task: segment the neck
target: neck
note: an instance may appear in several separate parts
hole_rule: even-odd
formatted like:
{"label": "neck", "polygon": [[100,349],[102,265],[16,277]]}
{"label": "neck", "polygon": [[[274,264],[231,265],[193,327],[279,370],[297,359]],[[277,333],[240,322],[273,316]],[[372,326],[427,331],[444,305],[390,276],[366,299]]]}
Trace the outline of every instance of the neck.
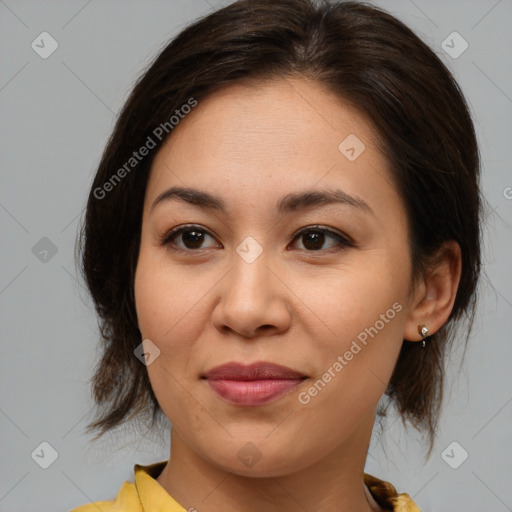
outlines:
{"label": "neck", "polygon": [[241,510],[248,512],[258,512],[262,510],[269,512],[295,512],[299,510],[314,510],[320,512],[375,512],[381,510],[364,485],[364,465],[371,434],[371,428],[333,451],[329,456],[298,472],[282,476],[253,478],[234,474],[221,469],[199,455],[189,447],[179,433],[171,428],[171,450],[172,456],[157,480],[162,487],[179,503],[187,510],[199,510],[203,512],[237,512]]}

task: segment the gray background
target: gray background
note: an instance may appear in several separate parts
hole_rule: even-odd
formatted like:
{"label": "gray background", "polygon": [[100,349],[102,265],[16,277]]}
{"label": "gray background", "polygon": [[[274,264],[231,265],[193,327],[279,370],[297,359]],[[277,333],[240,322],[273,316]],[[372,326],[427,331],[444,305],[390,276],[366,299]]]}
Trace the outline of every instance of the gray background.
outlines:
{"label": "gray background", "polygon": [[[0,511],[64,511],[86,502],[113,498],[124,480],[132,477],[133,463],[151,463],[168,458],[167,434],[163,439],[122,431],[92,445],[82,430],[92,414],[88,382],[97,354],[96,321],[89,300],[77,278],[73,252],[78,222],[95,168],[114,121],[136,77],[167,40],[193,19],[227,3],[211,0],[123,1],[0,1],[1,66],[0,71],[0,160],[1,170],[0,220],[2,232],[0,290],[1,324],[1,443]],[[512,511],[510,430],[512,411],[510,320],[512,311],[510,256],[512,191],[511,159],[512,81],[510,65],[512,1],[452,1],[399,0],[375,2],[406,22],[442,57],[458,79],[473,111],[483,158],[483,191],[489,203],[485,228],[485,272],[478,315],[463,365],[457,355],[452,359],[445,412],[430,462],[423,463],[424,449],[417,435],[402,429],[399,422],[390,421],[382,443],[374,437],[366,471],[391,481],[401,491],[409,492],[424,511]],[[443,51],[441,42],[453,31],[459,31],[470,47],[456,60]],[[42,31],[48,31],[60,46],[48,59],[42,59],[30,46]],[[57,451],[58,458],[45,470],[36,463],[50,462],[51,452],[44,446],[33,452],[45,440]],[[470,457],[455,470],[446,463],[460,463],[464,449]],[[454,441],[458,443],[453,450],[443,451]]]}

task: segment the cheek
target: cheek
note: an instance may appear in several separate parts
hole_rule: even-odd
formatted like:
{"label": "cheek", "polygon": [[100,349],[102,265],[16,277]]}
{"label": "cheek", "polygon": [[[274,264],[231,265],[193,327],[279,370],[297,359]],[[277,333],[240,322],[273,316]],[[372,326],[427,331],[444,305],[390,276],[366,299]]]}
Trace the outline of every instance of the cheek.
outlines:
{"label": "cheek", "polygon": [[[166,370],[170,373],[174,373],[174,369],[187,355],[179,346],[186,346],[186,340],[180,330],[183,324],[194,325],[196,324],[180,321],[184,316],[187,305],[187,300],[180,291],[180,284],[176,278],[172,278],[155,256],[151,250],[146,250],[142,245],[135,277],[135,302],[139,327],[143,339],[149,339],[160,351],[158,357],[147,369],[153,388],[158,388],[158,384]],[[172,351],[172,357],[168,356]]]}
{"label": "cheek", "polygon": [[148,339],[159,348],[158,358],[147,369],[151,384],[159,402],[168,417],[174,415],[176,410],[185,407],[192,411],[196,404],[190,395],[183,390],[189,389],[189,383],[197,380],[200,369],[197,363],[203,356],[197,342],[208,327],[208,298],[204,294],[214,286],[218,278],[217,273],[199,273],[196,267],[180,268],[170,264],[164,252],[157,251],[150,244],[141,246],[135,278],[135,299],[138,322],[143,339]]}
{"label": "cheek", "polygon": [[365,333],[369,328],[375,335],[377,330],[380,338],[395,338],[402,324],[402,317],[398,314],[404,309],[407,296],[407,284],[404,275],[398,277],[383,267],[387,266],[379,262],[380,256],[376,254],[372,262],[369,258],[365,265],[354,265],[344,268],[334,268],[329,272],[318,273],[314,276],[302,273],[293,278],[293,291],[305,304],[309,318],[307,322],[311,330],[311,338],[329,353],[333,350],[341,350],[360,334],[363,342]]}
{"label": "cheek", "polygon": [[377,404],[381,396],[385,391],[395,365],[403,340],[407,293],[407,273],[384,272],[382,266],[386,265],[385,259],[375,255],[374,264],[365,265],[363,270],[355,267],[342,271],[338,269],[320,280],[303,279],[303,288],[297,287],[297,294],[307,298],[307,304],[312,313],[311,338],[314,343],[310,350],[316,361],[315,367],[317,371],[310,386],[303,395],[298,397],[300,403],[313,406],[320,414],[339,415],[335,422],[343,423],[348,420],[346,410],[351,411],[350,416],[356,418]]}
{"label": "cheek", "polygon": [[191,293],[186,293],[190,288],[190,282],[187,288],[183,275],[175,271],[171,274],[168,269],[151,250],[141,247],[135,278],[135,299],[138,322],[143,339],[148,339],[158,347],[159,354],[147,368],[151,385],[159,403],[169,420],[174,423],[185,409],[192,414],[197,404],[189,394],[183,392],[185,383],[185,374],[192,358],[191,348],[194,339],[203,328],[198,317],[194,318],[194,305],[198,299]]}
{"label": "cheek", "polygon": [[151,247],[147,248],[142,244],[135,276],[135,299],[137,315],[140,329],[144,337],[154,339],[155,343],[165,343],[183,338],[184,329],[192,335],[192,331],[200,326],[194,317],[194,307],[205,290],[201,294],[202,287],[198,287],[192,275],[169,265],[165,258]]}
{"label": "cheek", "polygon": [[[309,381],[309,385],[296,396],[305,417],[316,420],[310,425],[317,425],[310,435],[320,444],[329,444],[329,439],[334,443],[336,439],[356,430],[361,422],[367,421],[370,416],[375,413],[379,401],[386,390],[401,347],[404,318],[402,305],[398,302],[388,302],[384,301],[381,308],[375,307],[369,311],[359,311],[357,318],[348,316],[351,322],[343,321],[344,314],[349,315],[355,310],[347,303],[347,309],[338,311],[342,315],[337,324],[339,336],[320,339],[315,351],[317,361],[323,361],[317,367],[318,371]],[[323,424],[323,428],[318,428],[319,421]],[[332,434],[334,428],[337,433]]]}

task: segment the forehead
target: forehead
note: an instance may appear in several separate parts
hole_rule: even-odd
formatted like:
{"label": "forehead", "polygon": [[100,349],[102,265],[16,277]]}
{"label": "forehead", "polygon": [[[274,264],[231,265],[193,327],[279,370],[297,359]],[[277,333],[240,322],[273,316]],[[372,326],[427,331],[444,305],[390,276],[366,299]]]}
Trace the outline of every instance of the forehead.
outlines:
{"label": "forehead", "polygon": [[[275,160],[289,158],[293,150],[301,154],[315,153],[315,149],[329,149],[329,153],[338,156],[338,145],[347,135],[352,134],[371,145],[378,135],[371,122],[359,111],[318,83],[300,78],[285,78],[277,80],[255,81],[232,84],[217,91],[200,101],[198,105],[173,131],[166,144],[168,148],[179,144],[186,134],[189,143],[199,143],[196,149],[199,156],[205,151],[212,152],[213,146],[218,149],[213,154],[233,155],[251,151],[250,156],[257,157],[259,150],[271,150]],[[301,145],[305,140],[310,142],[306,145]]]}
{"label": "forehead", "polygon": [[387,161],[378,149],[378,134],[371,122],[364,115],[321,85],[304,79],[284,79],[234,84],[223,88],[204,99],[176,126],[156,156],[148,185],[148,196],[154,196],[163,189],[172,185],[195,186],[217,191],[219,195],[238,189],[250,190],[253,200],[277,196],[293,189],[311,187],[318,183],[324,187],[342,185],[346,192],[359,195],[362,188],[369,197],[379,192],[375,188],[391,182]]}

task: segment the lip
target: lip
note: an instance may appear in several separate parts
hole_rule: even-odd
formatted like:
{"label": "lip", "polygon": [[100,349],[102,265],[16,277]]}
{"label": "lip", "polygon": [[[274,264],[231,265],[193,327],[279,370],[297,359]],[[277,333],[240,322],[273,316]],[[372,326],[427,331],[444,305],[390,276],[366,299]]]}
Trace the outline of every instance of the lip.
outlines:
{"label": "lip", "polygon": [[232,362],[213,368],[201,377],[207,379],[210,387],[218,396],[230,403],[243,406],[256,406],[271,403],[290,391],[304,381],[308,377],[287,367],[267,362],[259,362],[248,365]]}

